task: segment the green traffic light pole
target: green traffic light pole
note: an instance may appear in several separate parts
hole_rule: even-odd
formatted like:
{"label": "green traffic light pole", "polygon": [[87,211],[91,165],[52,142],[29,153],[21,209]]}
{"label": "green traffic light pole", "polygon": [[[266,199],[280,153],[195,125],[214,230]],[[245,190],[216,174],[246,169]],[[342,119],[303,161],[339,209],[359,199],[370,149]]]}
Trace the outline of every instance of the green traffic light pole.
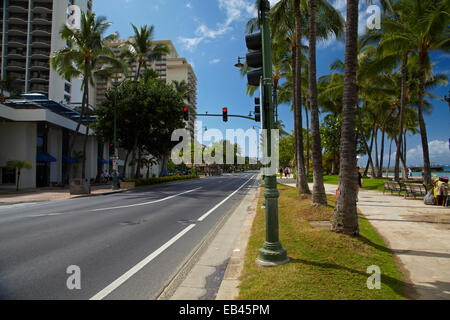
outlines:
{"label": "green traffic light pole", "polygon": [[[281,265],[289,262],[286,249],[283,248],[279,240],[278,206],[279,192],[277,188],[277,178],[275,170],[265,171],[265,189],[266,231],[266,241],[263,247],[259,251],[259,255],[257,261],[258,265],[264,267],[272,267]],[[263,129],[267,129],[267,138],[266,142],[267,158],[272,159],[272,129],[274,129],[274,108],[272,98],[272,90],[273,86],[272,77],[271,37],[270,35],[269,18],[270,4],[268,0],[259,0],[260,23],[262,34],[263,62],[263,73],[262,86],[263,90],[262,101],[264,117],[263,118]],[[271,164],[264,164],[267,169]]]}

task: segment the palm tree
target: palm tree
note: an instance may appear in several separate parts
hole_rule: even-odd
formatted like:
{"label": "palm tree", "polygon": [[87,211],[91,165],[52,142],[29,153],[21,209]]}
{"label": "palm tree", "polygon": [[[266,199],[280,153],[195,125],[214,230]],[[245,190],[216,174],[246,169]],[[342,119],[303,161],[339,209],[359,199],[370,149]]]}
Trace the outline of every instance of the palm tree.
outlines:
{"label": "palm tree", "polygon": [[61,38],[70,45],[66,48],[62,49],[53,53],[50,60],[51,66],[54,69],[63,77],[69,79],[75,77],[81,77],[83,81],[82,87],[83,91],[82,104],[80,118],[71,142],[69,142],[67,167],[65,181],[70,180],[71,164],[70,160],[77,137],[84,119],[87,119],[87,131],[85,134],[85,138],[83,150],[84,158],[83,162],[82,179],[86,179],[86,145],[89,133],[90,118],[89,111],[89,87],[94,84],[94,78],[98,72],[99,77],[106,75],[109,68],[117,68],[117,62],[112,51],[105,45],[105,41],[108,41],[116,35],[103,38],[104,34],[111,23],[107,22],[105,17],[82,13],[81,20],[81,28],[73,30],[64,25],[60,32]]}
{"label": "palm tree", "polygon": [[[313,205],[327,206],[327,197],[325,191],[323,179],[322,150],[322,146],[320,132],[319,114],[318,105],[318,95],[316,69],[316,53],[317,23],[316,19],[317,11],[317,0],[308,0],[309,8],[309,65],[308,69],[309,77],[309,96],[311,115],[312,152],[312,158],[314,182],[312,199]],[[343,20],[339,13],[326,1],[321,1],[321,5],[319,9],[321,14],[321,18],[328,18],[328,21],[332,21],[335,23],[329,23],[326,32],[328,33],[330,28],[335,33],[336,37],[340,36],[343,26]]]}
{"label": "palm tree", "polygon": [[415,45],[418,51],[420,68],[419,75],[418,112],[424,162],[424,182],[428,185],[432,185],[431,169],[427,131],[423,115],[425,92],[425,84],[426,68],[429,61],[429,55],[430,51],[441,50],[450,51],[450,30],[449,26],[450,18],[450,1],[444,1],[434,0],[422,1],[417,0],[412,2],[408,17],[412,23],[410,24],[411,28],[407,34],[410,39]]}
{"label": "palm tree", "polygon": [[20,179],[22,170],[25,169],[32,169],[32,164],[28,162],[15,160],[16,161],[9,161],[7,164],[7,168],[10,170],[16,170],[17,174],[16,189],[16,191],[19,191]]}
{"label": "palm tree", "polygon": [[148,63],[161,59],[161,57],[170,53],[169,47],[165,44],[159,43],[155,45],[152,43],[154,35],[154,26],[147,27],[147,25],[141,26],[139,30],[133,23],[132,26],[135,34],[131,41],[127,41],[124,46],[123,51],[121,54],[129,59],[129,63],[133,63],[136,62],[138,66],[135,78],[135,82],[140,79],[142,67],[147,70]]}
{"label": "palm tree", "polygon": [[[384,22],[389,32],[386,37],[385,46],[389,48],[397,48],[403,49],[402,74],[403,78],[402,83],[402,113],[406,104],[407,63],[408,53],[413,51],[418,54],[420,67],[419,76],[419,81],[418,100],[417,107],[423,151],[425,180],[425,184],[431,184],[431,169],[426,125],[423,117],[427,68],[430,59],[429,54],[432,51],[439,50],[450,51],[450,28],[448,27],[450,19],[450,4],[448,1],[432,0],[414,0],[412,1],[400,1],[394,5],[395,10],[398,14]],[[399,149],[402,144],[402,118],[400,121]]]}
{"label": "palm tree", "polygon": [[185,80],[179,81],[177,81],[175,80],[171,83],[175,91],[182,95],[183,99],[188,101],[189,102],[190,102],[190,98],[193,93],[195,93],[195,92]]}
{"label": "palm tree", "polygon": [[357,78],[358,56],[358,0],[347,0],[346,41],[345,58],[344,89],[342,115],[342,127],[340,157],[340,174],[338,194],[334,215],[332,230],[335,232],[354,236],[359,234],[359,227],[356,203],[356,196],[357,174],[356,170],[357,160],[355,129],[355,107],[357,103]]}

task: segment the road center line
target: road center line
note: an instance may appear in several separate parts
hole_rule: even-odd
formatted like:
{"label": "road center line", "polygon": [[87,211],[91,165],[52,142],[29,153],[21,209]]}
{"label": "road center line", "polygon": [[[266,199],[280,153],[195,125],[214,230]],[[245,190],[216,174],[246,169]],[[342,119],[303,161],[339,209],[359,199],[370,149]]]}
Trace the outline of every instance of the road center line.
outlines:
{"label": "road center line", "polygon": [[254,176],[253,176],[235,191],[226,198],[225,199],[210,210],[197,220],[200,222],[204,221],[207,217],[226,202],[238,192],[249,182],[254,179]]}
{"label": "road center line", "polygon": [[90,299],[91,300],[102,300],[110,294],[143,268],[162,253],[183,236],[188,232],[195,227],[195,224],[192,224],[186,228],[167,242],[162,246],[147,257],[143,260],[137,264],[124,274]]}
{"label": "road center line", "polygon": [[92,210],[89,212],[95,212],[113,210],[127,208],[134,207],[143,206],[161,202],[169,200],[182,195],[194,192],[200,189],[202,189],[202,187],[201,187],[181,193],[168,197],[161,199],[148,202],[135,204],[131,205],[121,206],[108,208],[104,208]]}

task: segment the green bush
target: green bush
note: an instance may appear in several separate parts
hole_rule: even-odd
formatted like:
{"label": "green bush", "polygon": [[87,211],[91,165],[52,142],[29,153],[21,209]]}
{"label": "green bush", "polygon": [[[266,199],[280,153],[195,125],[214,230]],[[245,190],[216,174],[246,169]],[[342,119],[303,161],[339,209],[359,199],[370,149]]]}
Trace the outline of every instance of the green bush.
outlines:
{"label": "green bush", "polygon": [[194,179],[198,179],[198,177],[193,175],[188,175],[184,176],[168,176],[157,178],[153,178],[145,179],[147,178],[135,179],[125,179],[124,182],[134,182],[136,187],[142,186],[146,186],[159,184],[177,181],[190,180]]}

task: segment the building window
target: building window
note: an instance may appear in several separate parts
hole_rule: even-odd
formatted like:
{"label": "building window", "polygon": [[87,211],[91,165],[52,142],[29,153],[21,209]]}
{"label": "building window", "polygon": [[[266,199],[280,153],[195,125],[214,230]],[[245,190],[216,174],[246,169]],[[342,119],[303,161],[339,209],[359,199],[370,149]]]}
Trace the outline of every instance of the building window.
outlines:
{"label": "building window", "polygon": [[10,170],[6,168],[0,168],[1,174],[1,184],[15,184],[16,182],[16,173],[15,169]]}

